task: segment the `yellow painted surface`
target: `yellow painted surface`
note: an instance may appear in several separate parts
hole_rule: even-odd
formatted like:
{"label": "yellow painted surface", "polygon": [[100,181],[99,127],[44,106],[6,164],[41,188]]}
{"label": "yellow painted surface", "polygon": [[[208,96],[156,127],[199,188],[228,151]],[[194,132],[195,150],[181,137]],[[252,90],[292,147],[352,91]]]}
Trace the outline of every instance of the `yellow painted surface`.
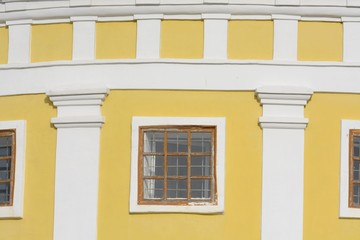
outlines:
{"label": "yellow painted surface", "polygon": [[8,28],[2,27],[0,29],[0,64],[6,64],[8,61]]}
{"label": "yellow painted surface", "polygon": [[56,116],[56,110],[48,102],[46,96],[42,95],[24,95],[18,96],[0,97],[0,121],[15,120],[26,120],[26,167],[25,186],[24,215],[23,219],[17,220],[0,220],[0,239],[9,240],[47,240],[52,239],[53,225],[54,191],[55,163],[56,141],[56,130],[50,126],[50,118]]}
{"label": "yellow painted surface", "polygon": [[136,24],[135,20],[130,22],[104,22],[96,24],[96,59],[106,59],[129,58],[136,58]]}
{"label": "yellow painted surface", "polygon": [[303,61],[342,61],[342,47],[343,45],[342,41],[343,37],[342,34],[342,23],[326,22],[299,22],[298,29],[298,60]]}
{"label": "yellow painted surface", "polygon": [[[156,91],[131,91],[113,90],[105,100],[102,111],[107,120],[101,131],[101,151],[99,201],[98,240],[114,240],[119,239],[128,240],[149,239],[164,240],[205,239],[212,240],[227,239],[232,240],[239,239],[260,240],[261,177],[261,145],[262,137],[261,130],[258,124],[258,118],[261,114],[261,108],[259,104],[254,98],[254,92]],[[226,162],[225,213],[214,215],[188,214],[129,214],[130,176],[131,121],[133,116],[177,116],[200,117],[226,117]]]}
{"label": "yellow painted surface", "polygon": [[360,95],[350,94],[322,94],[318,93],[313,96],[305,110],[305,114],[309,119],[309,124],[305,132],[305,174],[304,219],[304,240],[317,240],[321,239],[334,240],[344,239],[349,240],[358,240],[360,232],[360,223],[359,219],[339,219],[339,203],[340,161],[340,141],[341,119],[360,119],[360,109],[358,106],[360,102]]}
{"label": "yellow painted surface", "polygon": [[31,54],[31,62],[42,62],[49,61],[68,60],[72,60],[72,24],[65,23],[63,24],[57,24],[35,25],[32,26]]}
{"label": "yellow painted surface", "polygon": [[273,57],[273,21],[257,21],[253,20],[249,21],[241,20],[235,20],[229,21],[228,30],[228,59],[248,59],[271,60]]}
{"label": "yellow painted surface", "polygon": [[166,20],[162,21],[161,28],[161,47],[160,54],[161,58],[185,58],[196,59],[203,58],[204,25],[203,21],[172,20]]}

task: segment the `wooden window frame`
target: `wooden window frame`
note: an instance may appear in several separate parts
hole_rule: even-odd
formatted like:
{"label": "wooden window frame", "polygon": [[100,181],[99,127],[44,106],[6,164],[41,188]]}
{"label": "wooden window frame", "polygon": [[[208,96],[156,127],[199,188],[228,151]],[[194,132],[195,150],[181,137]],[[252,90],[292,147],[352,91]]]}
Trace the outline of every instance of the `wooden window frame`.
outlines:
{"label": "wooden window frame", "polygon": [[[217,204],[216,163],[216,136],[217,131],[216,126],[182,125],[155,125],[151,126],[139,126],[138,173],[138,205],[186,205],[200,203],[204,203]],[[150,130],[159,131],[164,131],[164,153],[144,153],[144,135],[146,131],[152,131]],[[154,155],[164,156],[164,176],[159,177],[155,176],[147,177],[143,176],[143,160],[144,156],[152,156]],[[191,133],[195,132],[204,132],[211,133],[211,152],[207,153],[203,152],[199,153],[191,153]],[[187,152],[167,152],[167,136],[168,132],[173,132],[174,130],[180,132],[187,132]],[[167,156],[187,156],[187,176],[177,176],[167,177]],[[144,199],[144,190],[143,181],[146,179],[162,179],[164,182],[164,187],[163,189],[164,195],[163,199],[156,200],[152,199]],[[210,176],[191,176],[191,156],[211,156],[210,172],[211,172]],[[186,180],[187,184],[187,199],[167,199],[167,180]],[[199,179],[210,180],[211,184],[210,191],[210,198],[191,198],[191,179]]]}
{"label": "wooden window frame", "polygon": [[16,156],[16,130],[14,129],[7,129],[5,130],[0,130],[0,137],[6,137],[11,136],[12,138],[12,143],[11,156],[0,157],[0,161],[5,161],[10,160],[10,178],[8,179],[0,179],[0,183],[10,183],[10,192],[9,201],[4,203],[0,201],[0,207],[7,206],[13,206],[14,193],[15,177]]}
{"label": "wooden window frame", "polygon": [[353,193],[354,195],[353,188],[354,184],[359,184],[360,186],[360,179],[356,181],[354,180],[353,179],[353,175],[354,159],[356,160],[360,160],[360,156],[355,159],[353,150],[354,148],[354,137],[360,137],[360,129],[350,129],[349,132],[349,187],[348,206],[351,208],[360,208],[360,203],[359,205],[355,205],[353,201]]}

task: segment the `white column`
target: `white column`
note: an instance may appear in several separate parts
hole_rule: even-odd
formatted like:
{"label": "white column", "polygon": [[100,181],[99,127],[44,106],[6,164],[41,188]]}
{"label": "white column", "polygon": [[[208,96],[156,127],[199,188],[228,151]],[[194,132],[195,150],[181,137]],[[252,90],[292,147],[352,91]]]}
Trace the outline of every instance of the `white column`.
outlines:
{"label": "white column", "polygon": [[346,62],[360,62],[360,43],[359,45],[360,39],[360,18],[358,17],[344,17],[342,18],[343,24],[343,61]]}
{"label": "white column", "polygon": [[100,129],[104,121],[100,108],[105,97],[108,91],[105,87],[96,89],[67,90],[59,90],[47,92],[50,99],[57,108],[58,112],[57,118],[53,118],[52,122],[57,129],[56,169],[55,176],[55,196],[53,240],[97,240],[98,190],[99,168]]}
{"label": "white column", "polygon": [[164,16],[161,14],[149,14],[145,15],[135,15],[133,19],[137,19],[137,44],[136,57],[140,59],[145,58],[150,58],[154,59],[160,58],[160,46],[161,24],[161,20]]}
{"label": "white column", "polygon": [[303,217],[304,153],[304,129],[306,128],[308,121],[304,116],[304,107],[312,94],[310,89],[295,87],[281,87],[272,86],[258,88],[256,93],[263,107],[263,114],[258,121],[263,130],[263,152],[262,175],[262,207],[261,240],[303,240]]}
{"label": "white column", "polygon": [[8,59],[8,64],[15,63],[30,63],[30,54],[31,32],[31,20],[20,20],[18,21],[7,21],[6,23],[9,27],[9,38]]}
{"label": "white column", "polygon": [[274,20],[274,51],[273,60],[293,61],[297,60],[298,34],[298,21],[300,18],[299,16],[279,15],[273,15],[272,17]]}
{"label": "white column", "polygon": [[96,30],[96,23],[97,17],[87,16],[82,17],[72,17],[71,20],[73,23],[73,49],[72,60],[91,60],[95,59],[95,52]]}
{"label": "white column", "polygon": [[204,20],[204,59],[227,59],[228,27],[228,20],[231,16],[228,14],[203,14],[202,16]]}

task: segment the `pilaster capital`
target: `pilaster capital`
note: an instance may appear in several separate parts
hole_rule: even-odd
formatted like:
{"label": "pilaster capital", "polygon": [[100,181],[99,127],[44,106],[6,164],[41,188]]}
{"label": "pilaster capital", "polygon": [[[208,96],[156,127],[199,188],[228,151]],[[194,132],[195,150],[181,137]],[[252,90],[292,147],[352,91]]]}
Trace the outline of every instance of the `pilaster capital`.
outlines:
{"label": "pilaster capital", "polygon": [[275,128],[298,129],[303,129],[307,127],[308,119],[304,118],[304,112],[303,108],[311,97],[313,93],[312,89],[302,87],[284,86],[264,86],[266,87],[261,87],[256,90],[256,95],[260,102],[263,107],[263,115],[259,119],[260,126],[263,128]]}
{"label": "pilaster capital", "polygon": [[56,118],[52,118],[51,122],[53,123],[56,128],[87,127],[101,127],[104,122],[104,118],[101,114],[100,108],[104,100],[108,93],[108,89],[104,87],[99,88],[77,89],[68,89],[50,90],[47,94],[49,98],[58,109],[58,115]]}

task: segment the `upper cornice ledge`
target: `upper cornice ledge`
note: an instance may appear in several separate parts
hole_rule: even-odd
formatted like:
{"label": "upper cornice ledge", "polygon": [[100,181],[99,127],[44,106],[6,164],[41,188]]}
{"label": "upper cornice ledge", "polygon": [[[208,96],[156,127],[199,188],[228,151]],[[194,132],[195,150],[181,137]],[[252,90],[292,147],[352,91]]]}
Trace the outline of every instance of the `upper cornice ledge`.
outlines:
{"label": "upper cornice ledge", "polygon": [[75,16],[94,16],[103,17],[132,16],[138,14],[161,14],[168,15],[189,14],[220,13],[236,15],[271,15],[275,14],[284,15],[291,15],[307,17],[360,17],[360,0],[283,0],[281,5],[279,1],[271,0],[258,0],[256,4],[251,0],[210,0],[191,0],[117,0],[26,0],[0,0],[0,23],[15,20],[30,19],[37,20],[67,18]]}

